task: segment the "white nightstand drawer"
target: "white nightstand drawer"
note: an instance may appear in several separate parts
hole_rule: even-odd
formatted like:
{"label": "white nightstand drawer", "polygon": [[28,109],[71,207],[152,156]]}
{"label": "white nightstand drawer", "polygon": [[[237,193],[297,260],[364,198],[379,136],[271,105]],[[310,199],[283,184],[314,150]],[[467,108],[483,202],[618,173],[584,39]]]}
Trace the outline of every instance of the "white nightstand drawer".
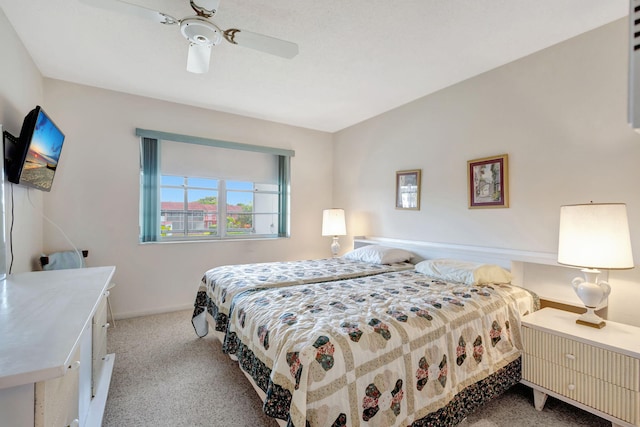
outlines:
{"label": "white nightstand drawer", "polygon": [[614,352],[531,328],[525,327],[523,331],[523,340],[525,353],[560,366],[564,367],[636,392],[640,391],[640,359],[634,358]]}
{"label": "white nightstand drawer", "polygon": [[590,376],[549,362],[530,355],[526,354],[523,357],[523,378],[532,383],[613,416],[634,425],[640,425],[640,392],[627,389]]}

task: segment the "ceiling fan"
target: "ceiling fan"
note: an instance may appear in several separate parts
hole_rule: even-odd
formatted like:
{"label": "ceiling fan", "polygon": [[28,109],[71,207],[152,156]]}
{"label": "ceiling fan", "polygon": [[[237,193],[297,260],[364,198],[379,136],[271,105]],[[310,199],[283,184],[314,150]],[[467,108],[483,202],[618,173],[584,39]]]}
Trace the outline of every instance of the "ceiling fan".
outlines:
{"label": "ceiling fan", "polygon": [[181,33],[189,42],[189,46],[187,62],[187,71],[194,73],[206,73],[209,68],[211,51],[212,47],[219,44],[223,38],[232,44],[246,47],[289,59],[295,57],[298,53],[298,46],[294,43],[264,35],[234,28],[223,30],[209,19],[216,13],[221,0],[190,0],[190,4],[196,14],[179,19],[167,14],[120,0],[79,0],[82,2],[94,6],[110,10],[134,15],[166,25],[178,25]]}

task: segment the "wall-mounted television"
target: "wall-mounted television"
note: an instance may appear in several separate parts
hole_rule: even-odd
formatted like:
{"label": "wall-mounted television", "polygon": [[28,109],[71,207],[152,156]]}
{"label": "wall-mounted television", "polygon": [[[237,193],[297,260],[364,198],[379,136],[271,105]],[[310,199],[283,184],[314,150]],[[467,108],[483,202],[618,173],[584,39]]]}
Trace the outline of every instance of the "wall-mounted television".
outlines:
{"label": "wall-mounted television", "polygon": [[36,188],[43,191],[50,191],[58,164],[65,136],[62,132],[40,106],[36,106],[24,119],[20,134],[17,138],[5,131],[4,135],[5,143],[5,166],[8,181],[14,183]]}

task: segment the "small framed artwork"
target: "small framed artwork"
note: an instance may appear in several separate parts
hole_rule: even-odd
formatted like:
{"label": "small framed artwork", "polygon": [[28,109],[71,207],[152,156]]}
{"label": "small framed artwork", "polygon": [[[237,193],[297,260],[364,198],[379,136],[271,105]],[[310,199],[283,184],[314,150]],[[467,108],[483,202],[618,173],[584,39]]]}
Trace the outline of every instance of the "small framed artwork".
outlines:
{"label": "small framed artwork", "polygon": [[509,208],[508,185],[508,155],[504,154],[497,156],[489,157],[468,161],[468,194],[469,208]]}
{"label": "small framed artwork", "polygon": [[396,171],[396,209],[420,210],[420,193],[421,169],[415,170]]}

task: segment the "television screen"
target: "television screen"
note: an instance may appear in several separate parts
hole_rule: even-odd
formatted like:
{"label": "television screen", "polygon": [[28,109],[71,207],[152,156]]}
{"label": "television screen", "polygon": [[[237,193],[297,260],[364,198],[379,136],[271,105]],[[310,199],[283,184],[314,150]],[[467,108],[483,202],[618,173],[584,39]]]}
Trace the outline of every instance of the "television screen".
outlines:
{"label": "television screen", "polygon": [[8,181],[36,188],[45,191],[50,191],[60,156],[65,136],[39,105],[25,117],[19,138],[13,140],[13,146],[7,157],[7,169]]}

